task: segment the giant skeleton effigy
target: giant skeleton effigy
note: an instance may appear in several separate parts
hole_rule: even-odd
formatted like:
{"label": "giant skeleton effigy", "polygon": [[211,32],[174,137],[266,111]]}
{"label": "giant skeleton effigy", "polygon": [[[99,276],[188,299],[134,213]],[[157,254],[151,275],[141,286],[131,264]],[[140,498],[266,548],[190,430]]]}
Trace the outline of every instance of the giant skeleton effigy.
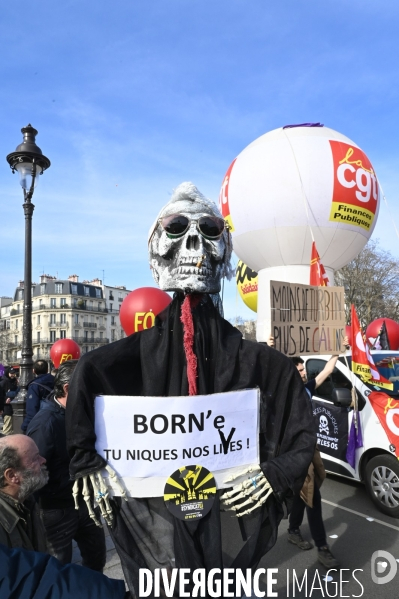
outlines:
{"label": "giant skeleton effigy", "polygon": [[[260,559],[275,543],[279,524],[294,492],[299,493],[313,455],[316,440],[310,405],[299,376],[290,359],[265,345],[243,340],[241,333],[221,317],[219,293],[223,276],[230,279],[232,244],[230,232],[215,204],[203,196],[192,183],[182,183],[160,212],[149,234],[149,257],[154,278],[162,290],[175,292],[173,302],[156,318],[155,326],[89,353],[80,359],[70,385],[66,415],[67,433],[75,500],[81,492],[91,509],[92,496],[99,503],[121,561],[127,583],[133,597],[139,598],[139,568],[154,570],[158,568],[223,569],[221,510],[231,510],[240,518],[235,521],[238,551],[229,568],[255,569]],[[97,395],[159,397],[167,403],[168,397],[216,394],[255,388],[260,390],[259,437],[260,462],[238,473],[245,481],[237,483],[238,474],[230,477],[231,489],[218,491],[211,510],[202,518],[195,521],[182,521],[165,508],[164,497],[132,498],[106,460],[96,452],[94,400]],[[119,496],[109,497],[107,485],[102,474],[105,469],[120,489]]]}

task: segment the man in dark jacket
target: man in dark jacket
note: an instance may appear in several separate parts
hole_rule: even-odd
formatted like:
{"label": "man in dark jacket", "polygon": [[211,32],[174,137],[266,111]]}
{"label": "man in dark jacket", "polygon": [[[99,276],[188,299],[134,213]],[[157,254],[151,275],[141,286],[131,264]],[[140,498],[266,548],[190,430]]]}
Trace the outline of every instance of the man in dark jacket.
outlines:
{"label": "man in dark jacket", "polygon": [[54,376],[48,373],[48,364],[46,360],[37,360],[33,366],[33,371],[36,377],[29,383],[27,391],[26,412],[25,418],[21,426],[22,431],[26,433],[28,427],[30,422],[40,409],[40,404],[43,399],[48,397],[54,388]]}
{"label": "man in dark jacket", "polygon": [[0,544],[0,599],[58,599],[62,598],[87,599],[128,599],[129,595],[125,593],[125,586],[123,580],[111,579],[97,572],[87,570],[76,564],[63,565],[53,557],[45,554],[21,549],[10,549]]}
{"label": "man in dark jacket", "polygon": [[18,391],[17,371],[12,367],[7,369],[0,383],[0,410],[3,414],[3,428],[2,433],[5,435],[9,435],[13,433],[12,417],[13,413],[11,402],[17,395]]}
{"label": "man in dark jacket", "polygon": [[0,543],[9,547],[21,547],[31,550],[45,550],[44,531],[35,502],[30,496],[48,482],[48,475],[45,465],[45,460],[40,454],[37,447],[33,441],[23,435],[12,435],[0,439]]}
{"label": "man in dark jacket", "polygon": [[79,510],[75,510],[72,492],[73,481],[69,478],[69,469],[70,459],[67,452],[65,422],[65,409],[68,396],[69,380],[78,360],[71,360],[61,365],[56,374],[54,392],[48,399],[42,400],[39,412],[32,418],[26,434],[33,439],[37,445],[42,456],[46,458],[49,475],[49,483],[39,491],[39,504],[47,538],[47,551],[64,563],[70,563],[72,558],[72,541],[76,540],[82,556],[83,565],[94,570],[102,571],[104,567],[106,558],[105,536],[102,528],[97,527],[89,515],[86,503],[81,499],[79,506]]}

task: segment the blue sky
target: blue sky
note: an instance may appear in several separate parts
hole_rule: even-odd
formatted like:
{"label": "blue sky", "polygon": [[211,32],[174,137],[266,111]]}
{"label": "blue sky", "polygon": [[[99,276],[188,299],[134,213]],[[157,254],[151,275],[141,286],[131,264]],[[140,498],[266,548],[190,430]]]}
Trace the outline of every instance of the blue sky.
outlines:
{"label": "blue sky", "polygon": [[[251,141],[270,130],[289,123],[318,121],[349,136],[368,154],[378,174],[395,220],[399,226],[399,67],[398,4],[396,0],[295,0],[172,0],[128,1],[42,0],[36,4],[24,0],[2,6],[0,25],[1,104],[0,167],[0,254],[1,260],[0,295],[12,295],[18,280],[23,278],[24,224],[21,189],[16,175],[12,176],[4,157],[23,140],[19,129],[29,122],[40,131],[36,141],[53,164],[41,179],[34,196],[33,247],[33,281],[43,272],[64,278],[76,272],[82,280],[104,275],[106,284],[124,284],[130,289],[153,284],[147,261],[146,236],[157,212],[180,182],[192,180],[204,194],[216,200],[225,171],[231,162]],[[381,245],[399,257],[399,242],[386,209],[383,205],[374,236],[381,239]],[[234,282],[225,289],[225,316],[255,317],[236,297]]]}

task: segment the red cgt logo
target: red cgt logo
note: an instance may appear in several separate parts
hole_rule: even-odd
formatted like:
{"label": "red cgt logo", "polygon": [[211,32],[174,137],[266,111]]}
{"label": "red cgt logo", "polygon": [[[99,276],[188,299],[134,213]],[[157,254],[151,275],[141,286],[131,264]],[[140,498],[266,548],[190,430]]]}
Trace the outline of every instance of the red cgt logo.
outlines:
{"label": "red cgt logo", "polygon": [[334,167],[334,180],[332,204],[330,220],[338,222],[343,222],[369,230],[374,220],[379,196],[378,182],[373,168],[369,160],[362,150],[342,142],[330,140]]}

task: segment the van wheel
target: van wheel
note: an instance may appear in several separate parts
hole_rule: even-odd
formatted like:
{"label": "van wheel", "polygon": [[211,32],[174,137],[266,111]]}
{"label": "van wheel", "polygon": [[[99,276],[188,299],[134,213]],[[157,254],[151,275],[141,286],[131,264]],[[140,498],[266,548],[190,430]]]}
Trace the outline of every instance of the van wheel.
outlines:
{"label": "van wheel", "polygon": [[380,455],[371,459],[367,464],[365,472],[365,482],[367,490],[372,500],[380,511],[392,517],[399,518],[399,461],[392,456],[388,455]]}

